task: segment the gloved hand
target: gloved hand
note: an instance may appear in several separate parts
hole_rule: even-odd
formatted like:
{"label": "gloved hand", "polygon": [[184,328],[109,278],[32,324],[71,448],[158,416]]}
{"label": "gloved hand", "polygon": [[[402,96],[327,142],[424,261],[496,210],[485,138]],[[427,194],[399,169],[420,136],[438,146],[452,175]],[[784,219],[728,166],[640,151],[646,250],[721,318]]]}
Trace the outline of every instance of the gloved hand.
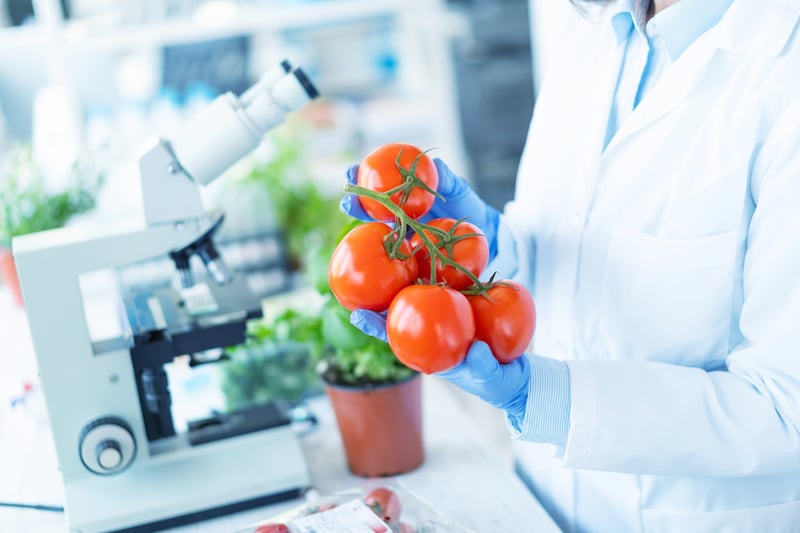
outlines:
{"label": "gloved hand", "polygon": [[[455,175],[441,159],[435,157],[434,161],[439,179],[437,191],[442,197],[436,199],[430,212],[420,220],[424,222],[436,218],[450,218],[458,220],[464,218],[469,222],[480,228],[486,237],[490,250],[490,261],[494,258],[497,252],[497,234],[499,222],[499,212],[487,204],[475,193],[464,179]],[[373,220],[362,209],[357,196],[348,193],[340,203],[340,207],[343,212],[357,219],[366,221]],[[356,184],[358,165],[349,168],[346,174],[348,183]]]}
{"label": "gloved hand", "polygon": [[356,309],[350,313],[350,320],[351,324],[359,329],[366,334],[388,343],[388,339],[386,329],[386,319],[385,315],[377,312],[364,309]]}
{"label": "gloved hand", "polygon": [[469,393],[477,396],[487,403],[506,412],[511,418],[520,418],[524,416],[528,398],[528,389],[531,377],[530,363],[527,357],[523,355],[507,364],[500,364],[494,356],[486,343],[476,340],[472,344],[464,361],[452,369],[434,374],[450,382]]}
{"label": "gloved hand", "polygon": [[[511,418],[520,418],[524,417],[528,396],[528,389],[531,377],[531,370],[528,358],[524,355],[507,364],[501,364],[496,360],[487,344],[481,341],[474,341],[471,346],[464,361],[452,369],[433,374],[448,381],[497,408],[506,411]],[[381,314],[366,310],[354,310],[351,315],[351,323],[369,335],[388,342],[385,327],[385,317]]]}
{"label": "gloved hand", "polygon": [[[353,194],[346,194],[340,202],[340,210],[347,215],[362,221],[368,222],[373,220],[362,208],[357,195]],[[356,185],[358,170],[359,165],[353,165],[347,169],[346,174],[347,183],[351,185]]]}

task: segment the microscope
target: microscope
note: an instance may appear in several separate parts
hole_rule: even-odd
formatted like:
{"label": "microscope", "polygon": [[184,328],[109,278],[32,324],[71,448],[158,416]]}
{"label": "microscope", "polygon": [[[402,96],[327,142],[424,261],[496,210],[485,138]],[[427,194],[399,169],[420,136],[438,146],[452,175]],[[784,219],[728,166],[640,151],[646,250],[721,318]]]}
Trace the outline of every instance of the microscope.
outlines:
{"label": "microscope", "polygon": [[[145,220],[122,230],[87,233],[81,225],[19,237],[12,244],[64,487],[66,512],[71,531],[85,533],[104,531],[152,531],[297,497],[311,482],[296,434],[286,413],[269,403],[187,422],[187,430],[176,430],[172,415],[169,381],[163,366],[182,356],[203,361],[245,341],[247,321],[261,316],[261,303],[241,277],[230,273],[212,240],[224,215],[204,212],[199,186],[208,184],[257,146],[265,133],[284,122],[285,117],[319,95],[303,71],[284,61],[267,72],[241,95],[222,94],[174,139],[155,138],[146,143],[139,159]],[[86,274],[100,272],[113,272],[140,261],[168,256],[174,262],[180,282],[145,293],[119,288],[119,336],[96,339],[91,334],[84,300]],[[190,264],[203,264],[205,275],[197,276]]]}

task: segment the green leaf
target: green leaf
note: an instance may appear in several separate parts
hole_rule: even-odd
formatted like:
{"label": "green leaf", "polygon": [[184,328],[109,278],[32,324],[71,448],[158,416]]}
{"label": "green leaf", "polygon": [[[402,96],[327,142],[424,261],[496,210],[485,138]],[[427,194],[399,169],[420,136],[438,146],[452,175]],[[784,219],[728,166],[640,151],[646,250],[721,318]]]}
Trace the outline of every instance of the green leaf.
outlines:
{"label": "green leaf", "polygon": [[105,176],[103,172],[90,166],[90,161],[80,160],[73,165],[67,180],[67,187],[60,191],[49,191],[46,186],[46,177],[35,163],[32,150],[29,145],[19,145],[6,152],[6,165],[3,170],[5,175],[0,192],[0,244],[8,246],[14,237],[36,232],[59,228],[68,222],[72,217],[95,208],[96,195],[104,182]]}
{"label": "green leaf", "polygon": [[322,336],[326,343],[338,350],[357,350],[365,346],[369,340],[369,336],[364,333],[350,323],[350,311],[339,304],[335,299],[332,298],[327,301],[322,310]]}

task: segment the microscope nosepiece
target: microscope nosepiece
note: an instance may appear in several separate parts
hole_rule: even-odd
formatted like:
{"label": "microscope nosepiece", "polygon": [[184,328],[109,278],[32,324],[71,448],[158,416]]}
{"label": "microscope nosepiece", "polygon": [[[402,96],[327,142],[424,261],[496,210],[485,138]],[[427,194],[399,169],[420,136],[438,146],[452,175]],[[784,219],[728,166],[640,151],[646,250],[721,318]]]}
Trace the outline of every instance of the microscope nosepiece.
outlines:
{"label": "microscope nosepiece", "polygon": [[197,254],[203,262],[209,274],[218,285],[223,285],[231,281],[232,277],[231,273],[227,265],[222,258],[216,248],[212,240],[209,237],[197,250]]}
{"label": "microscope nosepiece", "polygon": [[217,284],[222,285],[230,282],[232,278],[232,275],[226,263],[220,258],[219,258],[205,262],[206,269]]}

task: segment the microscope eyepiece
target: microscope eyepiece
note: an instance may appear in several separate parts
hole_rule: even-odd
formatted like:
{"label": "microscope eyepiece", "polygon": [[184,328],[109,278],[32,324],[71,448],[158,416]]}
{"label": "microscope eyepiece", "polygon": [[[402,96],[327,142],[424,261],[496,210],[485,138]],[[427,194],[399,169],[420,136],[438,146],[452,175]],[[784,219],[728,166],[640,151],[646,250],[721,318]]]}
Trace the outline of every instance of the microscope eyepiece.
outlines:
{"label": "microscope eyepiece", "polygon": [[309,99],[313,100],[319,96],[319,92],[301,68],[298,68],[293,71],[294,76],[303,88],[304,88]]}

